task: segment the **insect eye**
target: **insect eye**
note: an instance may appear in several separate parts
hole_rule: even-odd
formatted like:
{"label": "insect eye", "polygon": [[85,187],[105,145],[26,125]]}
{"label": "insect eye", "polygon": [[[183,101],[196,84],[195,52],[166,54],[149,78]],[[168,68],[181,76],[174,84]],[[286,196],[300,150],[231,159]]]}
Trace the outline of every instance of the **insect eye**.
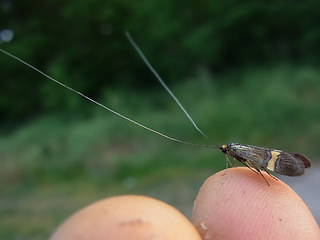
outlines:
{"label": "insect eye", "polygon": [[224,153],[226,153],[227,149],[227,145],[223,145],[218,148]]}

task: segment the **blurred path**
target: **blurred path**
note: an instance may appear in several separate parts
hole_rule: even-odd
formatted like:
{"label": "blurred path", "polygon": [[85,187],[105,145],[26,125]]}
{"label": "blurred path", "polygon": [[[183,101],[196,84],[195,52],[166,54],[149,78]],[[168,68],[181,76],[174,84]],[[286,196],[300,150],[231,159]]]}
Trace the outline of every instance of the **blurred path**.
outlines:
{"label": "blurred path", "polygon": [[292,189],[296,191],[298,195],[302,198],[309,208],[316,220],[319,226],[320,224],[320,165],[316,164],[313,164],[310,169],[306,169],[306,171],[304,175],[298,177],[276,176],[289,185]]}

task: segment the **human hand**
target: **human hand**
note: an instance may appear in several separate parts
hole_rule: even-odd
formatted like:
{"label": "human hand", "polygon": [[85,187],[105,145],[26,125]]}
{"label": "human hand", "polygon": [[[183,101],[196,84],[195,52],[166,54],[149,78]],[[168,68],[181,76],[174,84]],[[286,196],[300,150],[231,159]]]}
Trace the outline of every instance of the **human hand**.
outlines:
{"label": "human hand", "polygon": [[231,168],[213,175],[207,179],[201,188],[195,202],[192,221],[202,237],[196,232],[194,227],[184,216],[171,206],[157,200],[141,196],[123,196],[106,199],[93,204],[79,211],[62,224],[50,239],[111,239],[115,240],[122,239],[181,239],[186,240],[201,239],[256,239],[288,239],[292,240],[299,239],[313,239],[320,240],[320,230],[308,208],[298,195],[287,185],[264,174],[271,186],[267,185],[261,177],[256,175],[246,168]]}

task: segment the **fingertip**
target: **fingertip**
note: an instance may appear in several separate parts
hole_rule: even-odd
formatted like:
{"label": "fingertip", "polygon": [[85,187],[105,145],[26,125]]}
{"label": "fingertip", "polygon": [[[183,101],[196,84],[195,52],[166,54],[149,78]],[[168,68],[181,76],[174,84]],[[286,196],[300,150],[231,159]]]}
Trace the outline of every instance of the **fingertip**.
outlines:
{"label": "fingertip", "polygon": [[159,239],[176,240],[180,239],[187,240],[201,240],[200,235],[190,221],[172,206],[159,200],[144,196],[130,195],[124,195],[122,196],[116,196],[104,199],[94,203],[80,210],[68,218],[65,222],[61,224],[51,237],[50,240],[96,239],[95,240],[103,239],[122,240]]}
{"label": "fingertip", "polygon": [[220,172],[208,178],[202,186],[195,201],[192,220],[204,239],[218,239],[222,238],[241,239],[320,239],[320,233],[319,228],[308,208],[298,195],[288,186],[280,180],[274,179],[266,174],[263,175],[270,184],[269,187],[262,177],[245,168],[232,168]]}

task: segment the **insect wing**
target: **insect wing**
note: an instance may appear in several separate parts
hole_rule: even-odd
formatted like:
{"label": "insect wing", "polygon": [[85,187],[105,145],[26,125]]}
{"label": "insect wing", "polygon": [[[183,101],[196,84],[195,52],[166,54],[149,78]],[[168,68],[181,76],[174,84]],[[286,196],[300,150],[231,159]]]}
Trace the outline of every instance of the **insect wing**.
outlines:
{"label": "insect wing", "polygon": [[305,168],[309,168],[311,165],[311,164],[308,158],[305,156],[301,154],[297,153],[292,153],[295,157],[299,159],[304,163],[305,167]]}
{"label": "insect wing", "polygon": [[275,162],[273,171],[284,175],[291,176],[299,176],[303,174],[304,173],[304,169],[310,167],[310,161],[304,156],[300,154],[283,152],[281,151]]}
{"label": "insect wing", "polygon": [[262,148],[255,146],[248,145],[234,144],[230,144],[228,147],[229,152],[231,156],[235,158],[241,162],[246,162],[248,165],[257,169],[266,168],[268,160],[271,158],[271,154],[269,149]]}

